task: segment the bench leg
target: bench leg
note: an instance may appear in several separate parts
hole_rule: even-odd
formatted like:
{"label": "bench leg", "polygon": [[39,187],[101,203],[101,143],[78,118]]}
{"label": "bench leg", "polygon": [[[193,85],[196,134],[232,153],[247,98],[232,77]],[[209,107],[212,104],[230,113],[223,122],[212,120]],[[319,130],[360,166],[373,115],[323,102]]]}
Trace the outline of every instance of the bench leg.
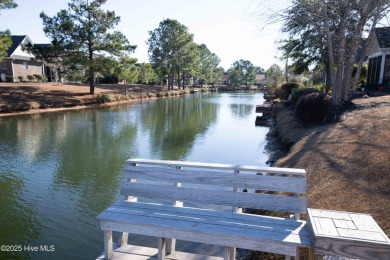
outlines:
{"label": "bench leg", "polygon": [[128,243],[128,234],[127,232],[124,232],[120,233],[120,235],[118,241],[118,246],[120,247],[124,245],[127,245]]}
{"label": "bench leg", "polygon": [[113,254],[113,244],[112,235],[112,231],[109,231],[105,230],[104,233],[104,245],[105,259],[111,259]]}
{"label": "bench leg", "polygon": [[233,260],[235,259],[236,253],[236,248],[234,247],[235,248],[230,248],[231,252],[230,255],[230,259]]}
{"label": "bench leg", "polygon": [[230,258],[231,252],[230,247],[224,247],[224,260],[231,260]]}
{"label": "bench leg", "polygon": [[177,239],[168,239],[167,242],[167,255],[173,254],[175,252],[176,240]]}
{"label": "bench leg", "polygon": [[166,239],[164,238],[158,238],[158,260],[165,260],[166,254]]}
{"label": "bench leg", "polygon": [[228,247],[224,247],[224,260],[234,260],[235,258],[236,248]]}

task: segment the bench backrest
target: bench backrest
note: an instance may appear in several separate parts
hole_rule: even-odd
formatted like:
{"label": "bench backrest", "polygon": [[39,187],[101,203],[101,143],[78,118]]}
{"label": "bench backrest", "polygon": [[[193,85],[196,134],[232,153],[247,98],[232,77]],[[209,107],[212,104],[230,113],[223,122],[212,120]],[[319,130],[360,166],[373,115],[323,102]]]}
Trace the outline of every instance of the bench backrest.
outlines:
{"label": "bench backrest", "polygon": [[[124,180],[121,187],[121,194],[130,201],[136,197],[171,200],[175,206],[182,206],[182,202],[203,203],[216,205],[229,206],[236,208],[247,208],[286,212],[298,214],[306,212],[306,171],[301,169],[249,166],[241,166],[225,164],[201,163],[192,162],[133,159],[128,159],[123,172]],[[245,188],[248,192],[242,192]]]}

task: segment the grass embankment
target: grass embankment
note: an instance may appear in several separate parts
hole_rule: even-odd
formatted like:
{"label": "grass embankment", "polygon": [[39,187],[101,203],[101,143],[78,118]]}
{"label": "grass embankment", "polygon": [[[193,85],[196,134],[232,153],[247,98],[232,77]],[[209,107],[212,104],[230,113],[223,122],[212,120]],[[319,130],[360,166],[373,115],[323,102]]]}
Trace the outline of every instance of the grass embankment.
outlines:
{"label": "grass embankment", "polygon": [[120,84],[106,85],[97,85],[95,88],[95,95],[89,95],[89,85],[80,84],[44,83],[27,82],[29,83],[0,83],[0,115],[12,115],[24,113],[36,113],[62,109],[74,109],[83,108],[87,106],[98,106],[132,102],[137,100],[167,96],[176,96],[189,93],[190,89],[184,90],[167,91],[167,87],[157,86],[149,86],[149,92],[147,86],[143,85],[130,85],[125,89],[125,85]]}
{"label": "grass embankment", "polygon": [[356,99],[352,101],[352,107],[344,112],[336,123],[313,126],[303,126],[294,116],[294,111],[290,109],[282,111],[277,114],[277,123],[276,130],[281,142],[287,146],[291,146],[289,153],[277,161],[274,166],[285,167],[304,168],[307,172],[307,207],[367,213],[371,214],[386,234],[390,237],[390,224],[389,220],[390,212],[390,96],[379,97],[363,99]]}

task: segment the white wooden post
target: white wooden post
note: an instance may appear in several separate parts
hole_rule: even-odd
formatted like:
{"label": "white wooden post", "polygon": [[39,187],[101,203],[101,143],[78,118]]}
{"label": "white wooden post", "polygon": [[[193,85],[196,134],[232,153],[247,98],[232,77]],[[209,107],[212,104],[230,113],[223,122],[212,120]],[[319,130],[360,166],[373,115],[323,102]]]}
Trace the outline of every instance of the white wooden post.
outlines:
{"label": "white wooden post", "polygon": [[[167,254],[173,254],[175,251],[176,243],[176,239],[175,239],[171,238],[173,239],[168,239]],[[175,200],[174,200],[172,204],[175,207],[183,207],[183,202]],[[177,182],[175,182],[174,185],[176,187],[181,187],[181,183]],[[182,169],[182,167],[176,167],[176,169]]]}
{"label": "white wooden post", "polygon": [[164,238],[158,238],[158,260],[165,260],[166,254],[166,239]]}
{"label": "white wooden post", "polygon": [[[238,207],[234,207],[232,208],[233,212],[239,213],[242,213],[242,208]],[[233,191],[235,192],[239,192],[240,190],[240,188],[235,186],[234,185]],[[234,170],[234,175],[238,175],[239,174],[239,170]]]}
{"label": "white wooden post", "polygon": [[[131,196],[127,196],[129,197],[125,198],[125,200],[133,202],[137,202],[137,197]],[[136,179],[128,179],[128,182],[135,183],[136,181]],[[139,165],[137,164],[133,164],[131,165],[135,167]]]}
{"label": "white wooden post", "polygon": [[106,230],[104,232],[104,245],[105,259],[109,260],[110,259],[112,258],[113,252],[113,244],[112,235],[112,231]]}
{"label": "white wooden post", "polygon": [[231,247],[224,247],[224,260],[231,260]]}
{"label": "white wooden post", "polygon": [[384,82],[384,73],[385,65],[386,57],[386,53],[382,53],[381,67],[380,70],[379,84],[383,84]]}
{"label": "white wooden post", "polygon": [[[298,260],[300,259],[300,251],[298,246],[296,249],[296,252],[295,259],[299,259]],[[296,220],[300,220],[300,216],[301,216],[299,212],[294,212],[294,219]],[[295,197],[299,197],[299,194],[295,194]],[[295,178],[300,178],[300,176],[295,176]]]}
{"label": "white wooden post", "polygon": [[[230,252],[229,253],[229,258],[227,259],[231,260],[235,259],[236,252],[236,248],[234,247],[228,247]],[[237,213],[242,213],[242,208],[238,207],[233,207],[232,210]],[[240,190],[240,188],[236,186],[233,187],[233,192],[239,192]],[[234,170],[234,175],[237,175],[241,172],[238,170]],[[225,249],[226,251],[226,248]]]}
{"label": "white wooden post", "polygon": [[[120,247],[128,244],[128,234],[127,232],[124,232],[120,233],[118,241],[118,246]],[[135,202],[137,201],[137,197],[132,196],[128,196],[125,200],[133,202]],[[129,179],[126,181],[135,183],[136,181],[136,179]],[[138,165],[136,164],[132,164],[132,166],[136,167]]]}
{"label": "white wooden post", "polygon": [[118,242],[118,246],[120,247],[128,244],[128,233],[126,232],[121,232],[119,235]]}

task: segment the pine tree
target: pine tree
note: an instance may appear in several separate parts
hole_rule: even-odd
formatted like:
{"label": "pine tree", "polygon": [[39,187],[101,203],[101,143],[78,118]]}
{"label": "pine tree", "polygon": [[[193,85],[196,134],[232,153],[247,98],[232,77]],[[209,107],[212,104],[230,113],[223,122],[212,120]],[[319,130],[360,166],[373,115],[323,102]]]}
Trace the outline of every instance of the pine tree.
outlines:
{"label": "pine tree", "polygon": [[115,15],[115,11],[105,11],[100,8],[108,0],[97,0],[89,2],[88,0],[71,0],[67,10],[60,10],[56,16],[50,17],[43,13],[39,14],[43,21],[45,35],[50,38],[54,46],[60,46],[66,64],[79,66],[88,70],[88,75],[90,87],[90,94],[94,95],[94,80],[96,72],[99,72],[105,65],[98,61],[104,61],[103,57],[107,55],[115,57],[134,51],[135,47],[131,45],[125,36],[120,32],[116,31],[112,31],[119,22],[121,17]]}
{"label": "pine tree", "polygon": [[[12,42],[10,35],[11,35],[9,30],[4,30],[6,31],[0,31],[0,61],[7,55],[7,51],[9,48],[11,46]],[[0,10],[5,9],[16,8],[17,6],[17,4],[12,0],[0,0]]]}

